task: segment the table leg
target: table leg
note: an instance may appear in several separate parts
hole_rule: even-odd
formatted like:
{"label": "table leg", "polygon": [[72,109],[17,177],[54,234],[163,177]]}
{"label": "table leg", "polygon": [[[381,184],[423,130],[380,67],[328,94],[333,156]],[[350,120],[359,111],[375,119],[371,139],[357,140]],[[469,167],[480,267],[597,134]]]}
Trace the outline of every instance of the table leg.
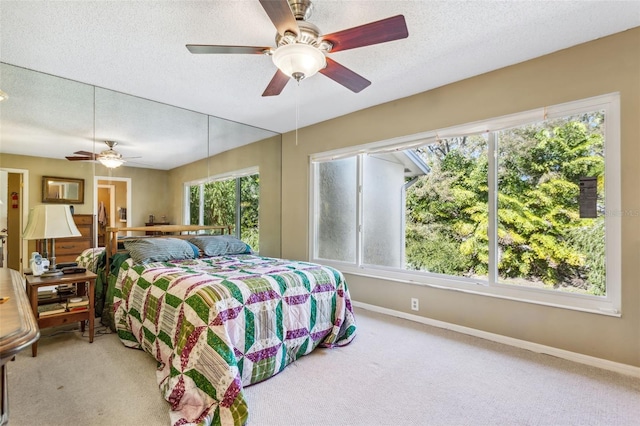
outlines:
{"label": "table leg", "polygon": [[0,420],[0,424],[4,425],[8,423],[9,410],[8,397],[8,388],[7,369],[7,365],[3,362],[0,368],[1,382],[1,397]]}
{"label": "table leg", "polygon": [[89,289],[88,294],[89,292],[89,307],[90,305],[89,314],[89,340],[91,344],[93,342],[94,334],[94,330],[95,308],[94,304],[95,286],[95,279],[88,282]]}
{"label": "table leg", "polygon": [[[87,287],[89,286],[88,282],[80,283],[79,281],[76,285],[77,293],[76,291],[77,296],[83,296],[87,294]],[[85,333],[85,321],[83,320],[78,323],[80,323],[80,327],[81,333]]]}
{"label": "table leg", "polygon": [[[30,301],[32,311],[37,320],[38,317],[38,306],[37,293],[37,289],[33,289],[31,286],[27,285],[27,294]],[[32,356],[35,357],[37,356],[37,339],[32,345]]]}

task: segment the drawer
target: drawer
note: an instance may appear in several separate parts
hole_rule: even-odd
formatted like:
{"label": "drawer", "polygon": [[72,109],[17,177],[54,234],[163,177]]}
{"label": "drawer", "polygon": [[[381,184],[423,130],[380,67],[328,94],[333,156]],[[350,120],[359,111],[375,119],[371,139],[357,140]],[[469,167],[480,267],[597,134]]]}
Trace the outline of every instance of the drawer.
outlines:
{"label": "drawer", "polygon": [[78,255],[84,250],[91,247],[91,241],[87,239],[63,239],[55,242],[56,256],[60,256],[70,254]]}
{"label": "drawer", "polygon": [[92,226],[90,225],[76,225],[76,226],[78,230],[84,237],[88,237],[91,235],[92,231]]}
{"label": "drawer", "polygon": [[93,223],[93,216],[91,215],[85,215],[81,216],[77,215],[78,216],[74,216],[74,221],[79,228],[82,225],[92,225]]}
{"label": "drawer", "polygon": [[56,264],[65,263],[76,262],[77,258],[78,258],[78,254],[59,255],[56,251]]}

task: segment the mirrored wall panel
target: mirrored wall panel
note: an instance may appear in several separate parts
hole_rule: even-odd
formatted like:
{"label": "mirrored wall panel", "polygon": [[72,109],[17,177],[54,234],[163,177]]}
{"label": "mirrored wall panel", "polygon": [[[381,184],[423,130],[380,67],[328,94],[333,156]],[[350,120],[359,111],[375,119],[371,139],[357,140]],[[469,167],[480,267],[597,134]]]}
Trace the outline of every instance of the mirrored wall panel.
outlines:
{"label": "mirrored wall panel", "polygon": [[[0,62],[0,89],[9,95],[9,99],[0,103],[1,137],[0,153],[16,154],[59,159],[68,157],[80,157],[85,153],[99,154],[111,148],[125,159],[123,166],[170,170],[234,148],[272,137],[277,133],[239,123],[118,92],[6,64]],[[88,162],[95,162],[95,157],[85,154]],[[74,165],[82,166],[84,162],[77,158]]]}
{"label": "mirrored wall panel", "polygon": [[[201,182],[221,173],[220,165],[229,166],[229,161],[211,158],[221,153],[259,141],[269,140],[270,148],[278,151],[268,164],[274,168],[264,175],[271,183],[268,191],[279,193],[279,148],[274,148],[272,142],[277,133],[162,103],[0,62],[0,89],[9,97],[0,103],[0,169],[28,170],[29,182],[25,192],[25,209],[51,199],[51,190],[44,191],[41,182],[43,175],[58,179],[79,179],[85,182],[84,197],[73,198],[75,213],[95,215],[98,240],[107,226],[143,226],[151,218],[172,223],[185,223],[183,184],[196,181]],[[246,157],[244,153],[238,153],[233,164],[241,164]],[[256,150],[256,154],[264,161],[263,151]]]}

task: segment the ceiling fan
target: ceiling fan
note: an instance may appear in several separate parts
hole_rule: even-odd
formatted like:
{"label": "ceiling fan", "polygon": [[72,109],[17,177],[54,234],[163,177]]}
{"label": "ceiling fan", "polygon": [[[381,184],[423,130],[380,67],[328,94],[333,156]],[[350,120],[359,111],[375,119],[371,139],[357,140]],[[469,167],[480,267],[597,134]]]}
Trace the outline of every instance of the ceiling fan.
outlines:
{"label": "ceiling fan", "polygon": [[408,32],[404,16],[399,15],[322,36],[318,27],[307,21],[313,9],[311,0],[258,0],[277,29],[275,48],[269,47],[186,44],[187,49],[193,54],[258,54],[271,56],[278,70],[261,96],[272,96],[279,95],[291,77],[298,82],[319,72],[356,93],[371,85],[370,81],[328,57],[327,53],[340,51],[387,42],[408,37]]}
{"label": "ceiling fan", "polygon": [[[110,148],[97,154],[86,151],[78,151],[74,152],[75,156],[66,156],[65,159],[72,161],[98,161],[105,166],[109,168],[116,168],[126,162],[126,159],[119,153],[113,149],[118,143],[114,141],[105,141],[105,144]],[[134,159],[139,157],[130,157]]]}

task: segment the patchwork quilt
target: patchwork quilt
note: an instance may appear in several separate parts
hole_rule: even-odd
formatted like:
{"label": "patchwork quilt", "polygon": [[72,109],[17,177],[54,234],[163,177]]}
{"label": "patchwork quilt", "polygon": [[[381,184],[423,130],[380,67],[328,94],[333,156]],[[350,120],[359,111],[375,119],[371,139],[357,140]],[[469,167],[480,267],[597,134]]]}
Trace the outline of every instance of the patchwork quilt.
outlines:
{"label": "patchwork quilt", "polygon": [[244,425],[250,414],[242,392],[243,387],[272,377],[298,358],[311,352],[317,347],[330,347],[346,345],[355,337],[356,326],[347,285],[341,273],[333,268],[310,263],[248,255],[235,255],[137,265],[129,258],[121,264],[115,289],[114,306],[117,333],[126,346],[144,349],[158,360],[157,379],[164,397],[171,405],[171,420],[173,425],[194,424]]}

